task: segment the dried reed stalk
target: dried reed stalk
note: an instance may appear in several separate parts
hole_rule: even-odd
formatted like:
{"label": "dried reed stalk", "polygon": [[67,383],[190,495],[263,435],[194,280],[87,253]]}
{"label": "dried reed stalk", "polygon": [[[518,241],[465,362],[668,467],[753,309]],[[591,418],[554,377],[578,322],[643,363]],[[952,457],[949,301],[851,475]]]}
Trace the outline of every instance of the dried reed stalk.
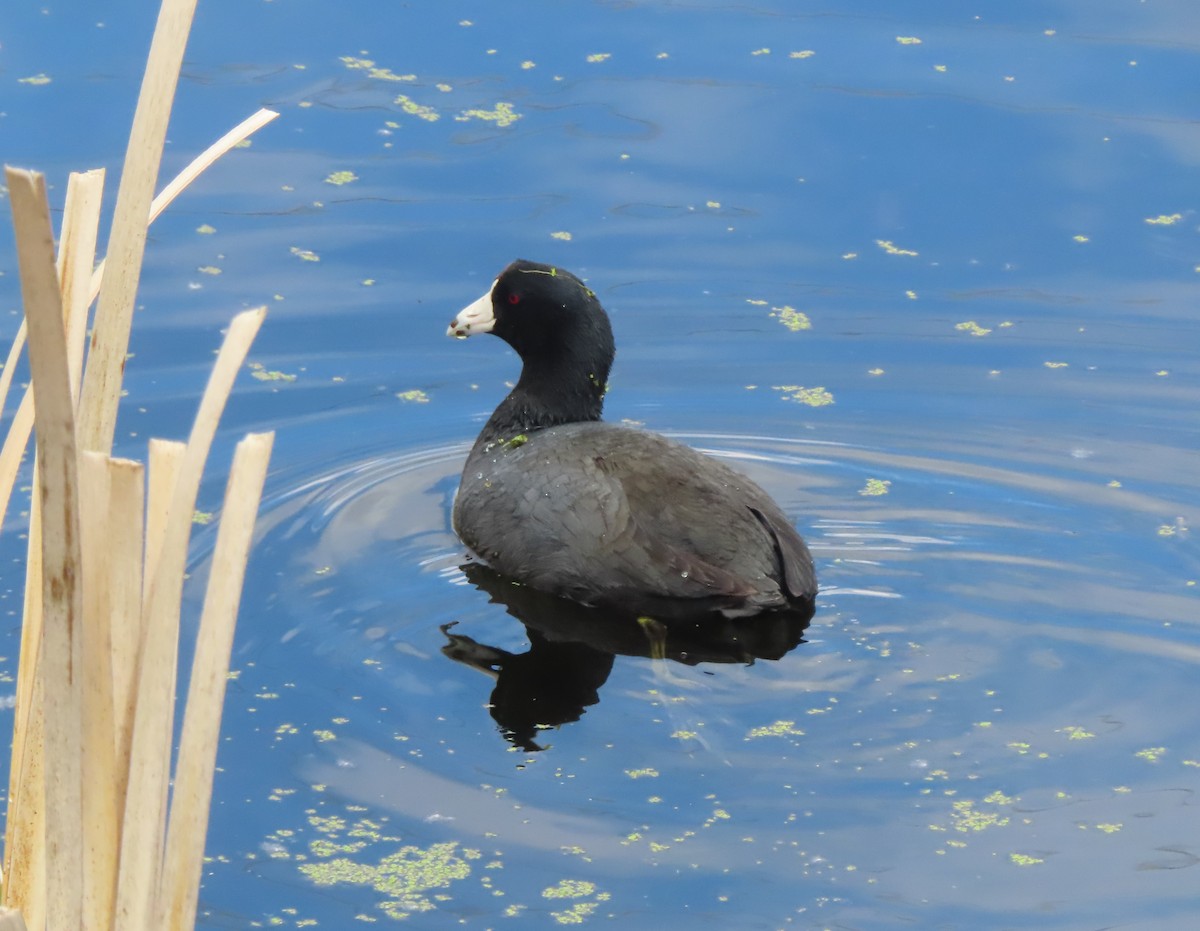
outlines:
{"label": "dried reed stalk", "polygon": [[[258,130],[279,116],[277,112],[262,108],[233,128],[194,159],[165,186],[151,203],[148,224],[152,224],[165,209],[197,178],[218,159]],[[94,301],[100,292],[106,263],[102,260],[93,273],[89,289],[90,301]]]}
{"label": "dried reed stalk", "polygon": [[148,223],[152,224],[166,207],[201,174],[217,160],[255,132],[279,116],[277,112],[265,108],[261,108],[230,130],[201,153],[170,182],[163,189],[154,199],[151,205]]}
{"label": "dried reed stalk", "polygon": [[74,416],[58,273],[54,260],[54,238],[43,175],[9,167],[5,172],[17,236],[17,255],[29,341],[29,371],[38,393],[36,483],[40,484],[42,565],[42,654],[35,673],[41,675],[46,784],[46,895],[48,924],[60,927],[81,926],[79,889],[83,882],[83,854],[79,834],[83,776],[79,756],[83,655],[78,631],[83,608],[79,584],[80,566],[78,492]]}
{"label": "dried reed stalk", "polygon": [[84,928],[103,927],[111,920],[115,901],[123,795],[113,791],[117,783],[117,760],[116,719],[114,711],[113,627],[127,620],[116,613],[111,582],[120,575],[122,567],[117,560],[125,555],[110,544],[125,522],[125,514],[114,514],[111,508],[113,461],[102,454],[85,452],[79,458],[81,533],[83,560],[83,669],[82,753],[83,769],[87,774],[82,793],[82,833],[84,848],[83,904]]}
{"label": "dried reed stalk", "polygon": [[94,268],[105,173],[102,168],[84,172],[73,172],[69,177],[59,248],[57,267],[61,288],[72,396],[77,405],[79,397],[88,309],[92,301],[89,291],[91,275]]}
{"label": "dried reed stalk", "polygon": [[[109,457],[147,226],[208,165],[278,114],[262,109],[216,142],[151,200],[176,83],[196,0],[163,0],[127,149],[105,261],[94,267],[103,172],[72,174],[69,186],[57,261],[42,175],[7,169],[26,316],[0,377],[0,409],[7,397],[17,359],[28,335],[31,378],[0,451],[0,516],[6,509],[32,425],[37,437],[5,852],[4,897],[22,912],[0,910],[0,931],[156,931],[164,926],[185,929],[194,922],[219,723],[240,590],[273,435],[247,436],[235,456],[203,611],[170,810],[168,806],[180,606],[191,521],[201,476],[223,407],[265,313],[265,307],[238,315],[229,328],[187,444],[152,441],[149,469]],[[100,294],[88,363],[82,367],[87,310]]]}
{"label": "dried reed stalk", "polygon": [[[154,199],[150,207],[149,222],[153,222],[179,194],[219,158],[278,116],[278,112],[261,108],[228,132],[186,166]],[[6,511],[33,424],[33,393],[30,385],[23,395],[0,453],[0,519]],[[23,320],[11,346],[4,368],[0,372],[0,410],[3,409],[16,365],[26,340],[26,325]],[[84,313],[101,291],[106,261],[102,260],[91,273],[86,293],[87,299],[82,309]],[[74,347],[77,338],[73,329],[76,311],[73,296],[64,289],[64,303],[67,307],[72,329],[68,342]],[[67,239],[67,220],[74,212],[71,207],[71,185],[69,181],[67,206],[64,212],[64,243]],[[78,385],[73,379],[73,387],[78,404]],[[84,250],[76,248],[76,255],[82,254]],[[82,175],[93,175],[97,169]]]}
{"label": "dried reed stalk", "polygon": [[[30,553],[30,579],[43,579],[38,591],[29,592],[19,692],[44,733],[44,742],[30,742],[31,729],[14,742],[15,778],[10,826],[19,825],[5,894],[38,921],[33,928],[157,929],[170,913],[173,928],[194,920],[204,834],[194,826],[206,820],[224,684],[241,581],[272,438],[256,435],[239,446],[218,541],[216,563],[205,604],[180,764],[168,863],[164,857],[180,602],[192,516],[204,466],[225,403],[267,309],[239,313],[230,324],[187,444],[152,442],[150,507],[142,543],[141,470],[137,465],[92,452],[76,453],[70,357],[42,175],[8,168],[35,391],[38,446],[31,539],[41,541]],[[44,882],[38,858],[43,818],[45,834]],[[25,779],[47,773],[42,792]]]}
{"label": "dried reed stalk", "polygon": [[[114,793],[122,800],[127,797],[128,773],[131,738],[134,715],[137,663],[145,633],[141,625],[143,535],[147,515],[145,486],[146,470],[141,463],[120,459],[106,459],[109,475],[108,526],[109,533],[110,571],[105,581],[112,619],[110,626],[111,664],[113,673],[114,743],[115,748]],[[118,816],[123,818],[124,806]],[[119,831],[114,840],[119,842]]]}
{"label": "dried reed stalk", "polygon": [[79,824],[82,809],[81,730],[82,657],[80,627],[82,615],[80,531],[74,413],[61,297],[55,263],[53,234],[43,176],[10,167],[6,172],[16,232],[18,259],[28,333],[31,378],[40,399],[35,412],[40,483],[42,579],[42,654],[34,675],[41,674],[45,761],[46,851],[46,904],[48,925],[53,928],[81,927],[82,846]]}
{"label": "dried reed stalk", "polygon": [[230,326],[203,397],[179,470],[156,559],[148,553],[146,593],[142,608],[142,624],[145,634],[140,660],[129,772],[128,797],[139,802],[126,808],[121,841],[121,871],[117,895],[117,917],[121,928],[153,929],[158,876],[163,847],[174,705],[176,655],[180,601],[188,539],[203,467],[220,417],[235,377],[265,316],[265,307],[237,314]]}
{"label": "dried reed stalk", "polygon": [[4,409],[17,363],[26,343],[27,328],[23,318],[11,345],[3,368],[0,372],[0,410]]}
{"label": "dried reed stalk", "polygon": [[167,836],[157,928],[184,931],[194,925],[203,861],[203,848],[195,839],[204,836],[208,819],[220,724],[238,605],[257,511],[274,438],[273,433],[249,435],[238,444],[230,477],[208,581],[192,667]]}
{"label": "dried reed stalk", "polygon": [[159,12],[126,151],[106,257],[106,270],[99,295],[89,362],[83,385],[80,416],[80,448],[103,452],[111,451],[124,364],[148,227],[148,219],[174,95],[197,0],[164,0]]}
{"label": "dried reed stalk", "polygon": [[[41,585],[41,536],[40,495],[36,495],[31,514],[28,550],[25,624],[22,629],[22,664],[25,674],[18,678],[9,807],[19,815],[9,821],[6,839],[6,866],[11,866],[13,850],[28,851],[11,885],[24,890],[42,889],[43,851],[40,845],[31,850],[29,845],[44,833],[43,805],[20,805],[22,791],[37,799],[42,794],[42,702],[35,696],[42,637]],[[72,395],[77,392],[87,305],[85,297],[94,256],[103,172],[72,174],[68,186],[61,245],[56,270],[61,281]],[[6,505],[34,419],[31,384],[14,419],[0,455],[0,486]],[[27,322],[23,320],[9,356],[11,366],[25,341]],[[28,915],[41,916],[45,899],[24,903]],[[21,870],[28,870],[29,882],[21,881]],[[0,399],[7,390],[7,382],[0,388]],[[39,486],[35,468],[35,488]],[[3,374],[11,379],[12,371]]]}

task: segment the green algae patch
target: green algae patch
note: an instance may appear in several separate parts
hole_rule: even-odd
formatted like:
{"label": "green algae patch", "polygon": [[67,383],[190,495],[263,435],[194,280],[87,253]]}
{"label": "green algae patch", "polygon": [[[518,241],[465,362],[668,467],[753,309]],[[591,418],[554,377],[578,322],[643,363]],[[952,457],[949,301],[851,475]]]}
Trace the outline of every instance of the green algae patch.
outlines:
{"label": "green algae patch", "polygon": [[891,484],[890,480],[884,480],[869,478],[864,487],[857,492],[862,496],[882,496],[888,493]]}
{"label": "green algae patch", "polygon": [[887,254],[892,255],[914,257],[920,255],[917,251],[903,248],[896,246],[891,240],[876,240],[876,244]]}
{"label": "green algae patch", "polygon": [[347,170],[331,172],[324,180],[325,183],[337,186],[341,186],[359,180],[359,178],[354,172]]}
{"label": "green algae patch", "polygon": [[375,61],[353,56],[342,56],[340,60],[348,69],[364,71],[370,79],[397,82],[415,82],[418,77],[414,74],[407,74],[399,75],[386,68],[378,67]]}
{"label": "green algae patch", "polygon": [[579,898],[592,895],[596,890],[595,884],[588,881],[578,880],[563,880],[555,886],[549,887],[543,890],[542,895],[546,898]]}
{"label": "green algae patch", "polygon": [[298,376],[295,374],[291,374],[276,370],[267,370],[262,363],[252,362],[248,364],[251,376],[257,380],[267,382],[295,382]]}
{"label": "green algae patch", "polygon": [[807,315],[788,305],[780,307],[773,307],[770,314],[772,318],[777,319],[784,326],[793,332],[812,329],[812,324]]}
{"label": "green algae patch", "polygon": [[803,736],[805,732],[795,726],[796,722],[791,720],[779,720],[770,725],[753,728],[747,733],[746,740],[768,737],[795,736]]}
{"label": "green algae patch", "polygon": [[809,387],[794,385],[783,385],[781,386],[773,386],[774,390],[782,392],[782,399],[788,401],[799,403],[812,407],[820,407],[834,404],[834,397],[828,390],[821,386],[815,387]]}
{"label": "green algae patch", "polygon": [[985,336],[992,332],[991,328],[987,328],[983,327],[974,321],[966,321],[955,324],[955,330],[966,332],[973,336],[980,337]]}
{"label": "green algae patch", "polygon": [[594,883],[584,880],[565,879],[554,885],[542,890],[542,897],[552,901],[571,902],[566,908],[550,912],[551,916],[558,924],[569,925],[581,924],[593,915],[601,903],[607,902],[611,897],[610,893],[599,891]]}
{"label": "green algae patch", "polygon": [[427,848],[405,846],[374,864],[357,862],[345,857],[337,857],[318,863],[306,863],[299,866],[300,871],[317,886],[349,885],[368,886],[387,898],[378,906],[390,919],[401,920],[415,913],[433,910],[437,907],[430,893],[447,889],[456,881],[467,878],[472,870],[465,856],[458,856],[458,842],[434,843]]}
{"label": "green algae patch", "polygon": [[398,95],[393,102],[401,108],[402,112],[428,122],[434,122],[440,119],[440,115],[434,108],[417,103],[406,95]]}
{"label": "green algae patch", "polygon": [[981,810],[976,807],[976,802],[968,799],[954,801],[951,816],[953,830],[963,833],[979,832],[996,827],[1002,827],[1009,824],[1010,818],[1002,815],[998,812]]}
{"label": "green algae patch", "polygon": [[399,392],[395,395],[399,400],[410,403],[428,403],[430,399],[426,392],[419,389],[411,389],[405,391]]}
{"label": "green algae patch", "polygon": [[461,123],[474,119],[494,123],[498,127],[507,127],[524,117],[520,114],[515,112],[511,103],[505,102],[498,102],[492,110],[476,109],[465,110],[454,118]]}

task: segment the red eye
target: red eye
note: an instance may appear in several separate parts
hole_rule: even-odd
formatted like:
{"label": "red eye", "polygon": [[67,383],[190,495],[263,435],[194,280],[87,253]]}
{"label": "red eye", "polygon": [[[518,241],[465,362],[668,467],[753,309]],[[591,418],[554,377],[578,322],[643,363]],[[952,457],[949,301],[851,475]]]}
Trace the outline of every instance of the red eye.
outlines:
{"label": "red eye", "polygon": [[508,302],[514,305],[519,303],[521,298],[519,294],[515,293],[510,293],[508,297]]}

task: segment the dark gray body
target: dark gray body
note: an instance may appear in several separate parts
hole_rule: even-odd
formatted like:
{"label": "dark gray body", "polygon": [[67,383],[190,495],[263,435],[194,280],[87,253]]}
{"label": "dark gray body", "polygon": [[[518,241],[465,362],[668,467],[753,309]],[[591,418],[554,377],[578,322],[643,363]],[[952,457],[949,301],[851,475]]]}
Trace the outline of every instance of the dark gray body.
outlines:
{"label": "dark gray body", "polygon": [[573,600],[661,618],[717,611],[728,616],[749,615],[812,599],[818,589],[811,557],[802,539],[768,495],[746,476],[691,448],[650,432],[599,422],[581,422],[548,427],[512,437],[478,441],[466,464],[453,511],[454,529],[469,548],[495,570],[519,582]]}

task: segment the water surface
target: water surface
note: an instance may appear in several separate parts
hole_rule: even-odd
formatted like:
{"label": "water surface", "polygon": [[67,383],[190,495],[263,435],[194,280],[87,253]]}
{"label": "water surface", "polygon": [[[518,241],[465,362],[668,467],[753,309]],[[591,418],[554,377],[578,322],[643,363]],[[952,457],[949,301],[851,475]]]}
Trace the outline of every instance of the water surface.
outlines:
{"label": "water surface", "polygon": [[[201,908],[201,928],[348,927],[356,920],[433,928],[622,923],[629,927],[1191,929],[1200,913],[1200,747],[1194,713],[1200,646],[1195,545],[1198,364],[1195,71],[1200,34],[1190,3],[854,3],[828,7],[700,2],[333,4],[311,0],[236,5],[202,0],[170,135],[167,175],[259,105],[283,116],[212,170],[153,227],[119,433],[119,452],[142,458],[146,437],[185,434],[223,325],[238,308],[268,302],[272,311],[226,415],[200,506],[216,507],[233,442],[251,428],[280,431],[235,647]],[[448,512],[466,448],[517,372],[517,359],[497,340],[447,341],[445,324],[515,256],[557,263],[585,277],[612,314],[619,349],[606,414],[674,435],[742,467],[774,494],[813,546],[823,590],[802,644],[791,630],[766,632],[747,657],[716,635],[672,645],[663,661],[626,631],[585,639],[568,619],[517,620],[522,611],[466,578]],[[68,170],[108,165],[112,191],[152,22],[143,11],[67,3],[18,5],[0,39],[0,125],[7,161],[48,171],[58,206]],[[577,673],[554,727],[514,737],[492,714],[518,708],[533,677],[483,675],[486,658],[526,671],[545,655]],[[0,231],[0,309],[15,332],[19,300],[10,233]],[[3,540],[14,658],[22,548],[11,519]],[[192,621],[214,533],[196,530]]]}

